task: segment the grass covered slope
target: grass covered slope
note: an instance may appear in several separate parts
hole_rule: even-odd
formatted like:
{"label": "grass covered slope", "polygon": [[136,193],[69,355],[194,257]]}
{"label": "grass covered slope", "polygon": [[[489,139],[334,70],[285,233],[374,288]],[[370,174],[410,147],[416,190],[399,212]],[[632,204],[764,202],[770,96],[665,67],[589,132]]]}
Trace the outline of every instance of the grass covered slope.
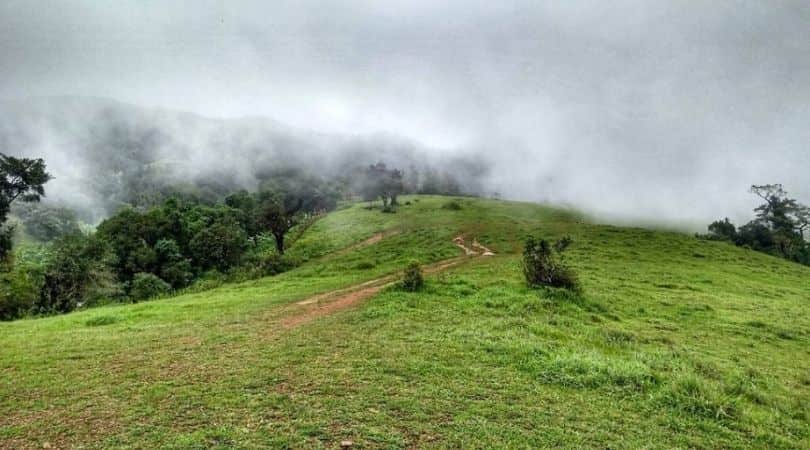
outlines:
{"label": "grass covered slope", "polygon": [[[148,303],[100,308],[57,317],[0,324],[0,447],[101,447],[178,448],[337,447],[342,440],[352,440],[355,447],[662,447],[809,447],[810,415],[810,269],[761,254],[673,233],[587,224],[571,213],[528,204],[464,199],[459,210],[445,208],[446,197],[418,197],[394,215],[366,210],[361,204],[329,215],[308,229],[290,251],[310,261],[283,275]],[[480,240],[498,255],[473,259],[430,276],[424,292],[407,293],[390,286],[363,303],[289,327],[287,319],[302,312],[296,301],[402,270],[410,258],[429,263],[460,256],[451,239],[459,234]],[[520,243],[526,232],[552,238],[570,234],[575,241],[566,258],[581,276],[583,294],[526,289],[519,266]]]}

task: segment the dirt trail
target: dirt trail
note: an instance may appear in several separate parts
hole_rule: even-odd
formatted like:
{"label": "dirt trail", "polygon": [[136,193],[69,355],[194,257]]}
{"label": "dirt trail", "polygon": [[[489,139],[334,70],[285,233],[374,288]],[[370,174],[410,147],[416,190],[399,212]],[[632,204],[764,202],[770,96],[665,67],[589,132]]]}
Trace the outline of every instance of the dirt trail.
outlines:
{"label": "dirt trail", "polygon": [[[399,274],[392,274],[345,288],[316,295],[304,300],[297,302],[290,307],[294,312],[281,321],[282,327],[286,329],[292,328],[329,314],[351,307],[373,296],[384,288],[397,282],[400,278]],[[466,244],[462,235],[453,239],[454,244],[464,251],[464,256],[443,260],[423,267],[423,272],[427,274],[437,273],[458,265],[477,256],[493,256],[494,252],[474,240],[470,248]],[[369,245],[378,242],[384,237],[381,233],[359,244]]]}
{"label": "dirt trail", "polygon": [[343,255],[355,250],[363,248],[377,243],[381,241],[385,238],[399,234],[401,231],[397,229],[389,230],[383,232],[379,232],[364,240],[339,250],[327,256],[331,257]]}

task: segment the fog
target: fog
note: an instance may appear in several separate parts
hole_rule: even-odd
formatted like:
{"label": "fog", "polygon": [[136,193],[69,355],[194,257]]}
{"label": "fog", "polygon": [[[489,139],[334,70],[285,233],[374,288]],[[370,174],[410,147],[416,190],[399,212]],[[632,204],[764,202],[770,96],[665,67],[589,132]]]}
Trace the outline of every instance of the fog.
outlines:
{"label": "fog", "polygon": [[[26,139],[6,138],[0,142],[28,147],[0,150],[9,153],[43,151],[63,193],[88,196],[87,170],[73,155],[86,140],[69,135],[87,136],[88,124],[76,119],[75,126],[20,120],[30,98],[58,96],[88,96],[109,98],[145,107],[190,112],[207,118],[262,122],[262,129],[280,128],[326,139],[309,138],[314,156],[348,150],[346,142],[365,142],[368,147],[396,141],[387,153],[392,158],[403,148],[413,148],[439,159],[475,153],[490,169],[479,177],[485,191],[498,191],[507,198],[572,205],[610,221],[645,221],[689,228],[724,215],[740,222],[757,202],[746,190],[750,184],[780,182],[800,200],[810,201],[810,125],[810,3],[803,1],[620,1],[612,2],[356,1],[193,2],[140,1],[59,1],[47,3],[7,0],[0,7],[0,97],[7,101],[5,135],[20,137],[17,127],[27,128]],[[192,128],[176,134],[162,152],[179,148],[177,135],[188,141],[196,167],[203,172],[232,160],[221,145],[216,155],[209,149],[216,130],[197,136]],[[172,115],[149,114],[150,120],[174,120]],[[182,130],[183,121],[159,126]],[[124,152],[112,145],[104,151]]]}

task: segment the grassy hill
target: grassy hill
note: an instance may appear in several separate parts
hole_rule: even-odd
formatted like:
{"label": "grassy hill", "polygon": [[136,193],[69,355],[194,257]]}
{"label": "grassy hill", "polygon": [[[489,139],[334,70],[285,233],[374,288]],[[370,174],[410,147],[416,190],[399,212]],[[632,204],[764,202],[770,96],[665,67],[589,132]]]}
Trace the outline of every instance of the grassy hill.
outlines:
{"label": "grassy hill", "polygon": [[[706,242],[675,233],[589,224],[572,212],[528,204],[460,198],[461,210],[446,208],[449,198],[408,196],[397,214],[385,214],[356,205],[321,218],[296,241],[290,252],[308,260],[303,266],[278,276],[140,304],[103,307],[62,316],[0,324],[0,447],[173,448],[336,448],[346,439],[356,448],[449,447],[774,448],[810,448],[810,268],[716,242]],[[570,234],[575,240],[566,257],[581,277],[583,294],[527,289],[518,265],[521,240],[528,233],[552,238]],[[407,293],[385,283],[412,258],[427,264],[448,260],[452,263],[434,265],[424,292]],[[481,242],[497,254],[489,257],[464,257],[452,240],[459,235]],[[362,288],[365,295],[352,295],[352,286]]]}

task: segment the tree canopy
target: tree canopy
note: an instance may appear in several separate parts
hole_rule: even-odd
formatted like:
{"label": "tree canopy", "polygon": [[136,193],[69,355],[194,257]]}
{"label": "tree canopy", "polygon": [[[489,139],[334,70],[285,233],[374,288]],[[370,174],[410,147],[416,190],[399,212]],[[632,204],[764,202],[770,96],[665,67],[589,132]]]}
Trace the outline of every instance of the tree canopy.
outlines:
{"label": "tree canopy", "polygon": [[[52,177],[46,170],[44,159],[17,158],[0,153],[0,226],[4,226],[7,220],[12,203],[18,200],[25,202],[38,202],[45,193],[44,186]],[[6,260],[11,249],[13,229],[5,227],[0,230],[0,259]]]}
{"label": "tree canopy", "polygon": [[805,237],[805,232],[810,224],[810,208],[790,197],[781,184],[752,185],[749,191],[764,201],[754,209],[755,218],[738,229],[728,218],[714,222],[708,226],[708,238],[729,241],[737,245],[772,254],[801,263],[810,265],[810,246]]}

